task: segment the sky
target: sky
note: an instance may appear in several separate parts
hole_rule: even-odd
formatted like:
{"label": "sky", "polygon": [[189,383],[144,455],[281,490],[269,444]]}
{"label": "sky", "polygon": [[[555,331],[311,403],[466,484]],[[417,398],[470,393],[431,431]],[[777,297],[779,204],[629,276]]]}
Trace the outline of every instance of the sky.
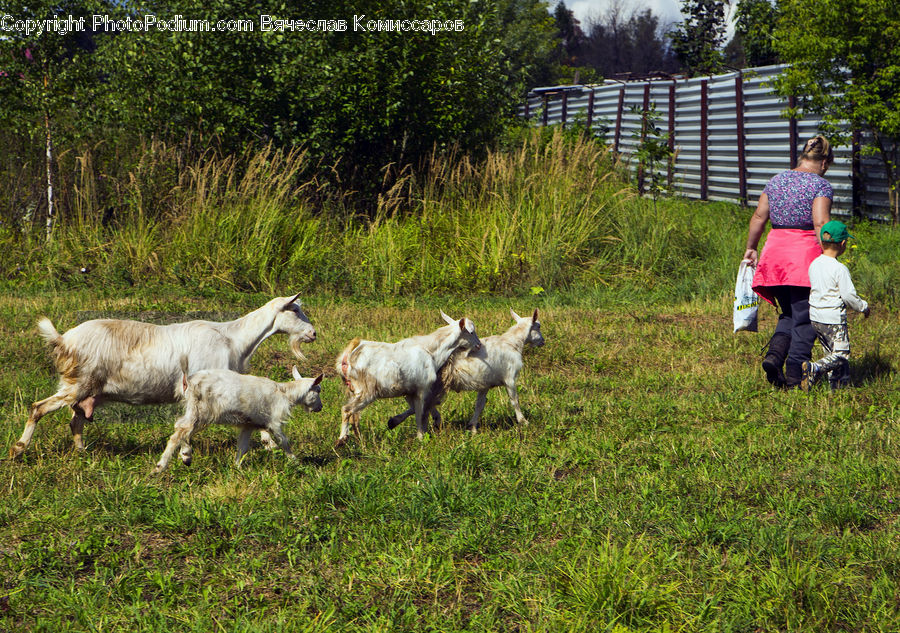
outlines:
{"label": "sky", "polygon": [[[592,16],[603,15],[614,2],[620,2],[626,15],[634,11],[641,12],[648,8],[660,19],[660,26],[664,27],[669,23],[675,23],[683,21],[680,11],[681,0],[565,0],[566,7],[570,9],[585,28]],[[730,38],[733,32],[733,25],[729,22],[726,38]],[[732,11],[731,7],[726,6],[726,17]],[[552,7],[557,3],[551,2]]]}
{"label": "sky", "polygon": [[[659,17],[661,23],[681,21],[679,0],[621,0],[626,13],[630,13],[632,9],[640,11],[649,8]],[[591,16],[601,15],[605,13],[614,0],[567,0],[566,5],[584,25]]]}

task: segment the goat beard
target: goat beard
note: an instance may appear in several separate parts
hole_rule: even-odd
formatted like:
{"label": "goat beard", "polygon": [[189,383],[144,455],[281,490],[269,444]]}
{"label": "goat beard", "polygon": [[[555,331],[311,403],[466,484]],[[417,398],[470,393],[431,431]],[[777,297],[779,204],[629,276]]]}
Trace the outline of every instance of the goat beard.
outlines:
{"label": "goat beard", "polygon": [[293,353],[298,359],[302,360],[306,360],[307,358],[303,353],[301,349],[303,342],[299,336],[295,335],[290,337],[290,346]]}

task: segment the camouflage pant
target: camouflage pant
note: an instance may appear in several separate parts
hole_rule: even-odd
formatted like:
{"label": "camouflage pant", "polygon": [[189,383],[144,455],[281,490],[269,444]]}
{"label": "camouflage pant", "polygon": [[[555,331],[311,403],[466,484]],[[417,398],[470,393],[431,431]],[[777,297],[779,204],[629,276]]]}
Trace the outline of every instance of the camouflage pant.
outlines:
{"label": "camouflage pant", "polygon": [[850,380],[849,364],[850,346],[848,324],[844,321],[839,324],[828,324],[816,322],[811,322],[826,355],[815,363],[819,368],[818,374],[823,375],[827,373],[832,388],[838,388],[846,385]]}

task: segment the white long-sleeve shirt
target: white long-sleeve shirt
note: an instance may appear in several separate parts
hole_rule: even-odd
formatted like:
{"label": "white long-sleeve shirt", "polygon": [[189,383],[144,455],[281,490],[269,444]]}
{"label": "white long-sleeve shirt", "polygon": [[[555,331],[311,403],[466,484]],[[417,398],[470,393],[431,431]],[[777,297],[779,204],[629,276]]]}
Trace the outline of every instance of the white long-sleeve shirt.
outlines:
{"label": "white long-sleeve shirt", "polygon": [[860,298],[857,294],[848,269],[834,257],[823,254],[816,258],[810,265],[808,270],[811,286],[809,301],[810,309],[810,320],[821,323],[832,324],[839,324],[846,321],[846,306],[861,312],[865,311],[868,306],[867,302]]}

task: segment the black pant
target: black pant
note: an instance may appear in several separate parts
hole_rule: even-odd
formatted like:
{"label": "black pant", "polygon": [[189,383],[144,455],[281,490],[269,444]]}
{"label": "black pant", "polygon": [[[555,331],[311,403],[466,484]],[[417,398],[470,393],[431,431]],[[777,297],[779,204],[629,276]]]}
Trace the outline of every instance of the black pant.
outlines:
{"label": "black pant", "polygon": [[788,385],[799,384],[802,374],[802,362],[811,360],[813,346],[816,339],[816,333],[810,322],[809,313],[809,288],[796,286],[779,286],[772,289],[780,313],[775,333],[782,333],[790,336],[791,341],[785,365],[785,374]]}

